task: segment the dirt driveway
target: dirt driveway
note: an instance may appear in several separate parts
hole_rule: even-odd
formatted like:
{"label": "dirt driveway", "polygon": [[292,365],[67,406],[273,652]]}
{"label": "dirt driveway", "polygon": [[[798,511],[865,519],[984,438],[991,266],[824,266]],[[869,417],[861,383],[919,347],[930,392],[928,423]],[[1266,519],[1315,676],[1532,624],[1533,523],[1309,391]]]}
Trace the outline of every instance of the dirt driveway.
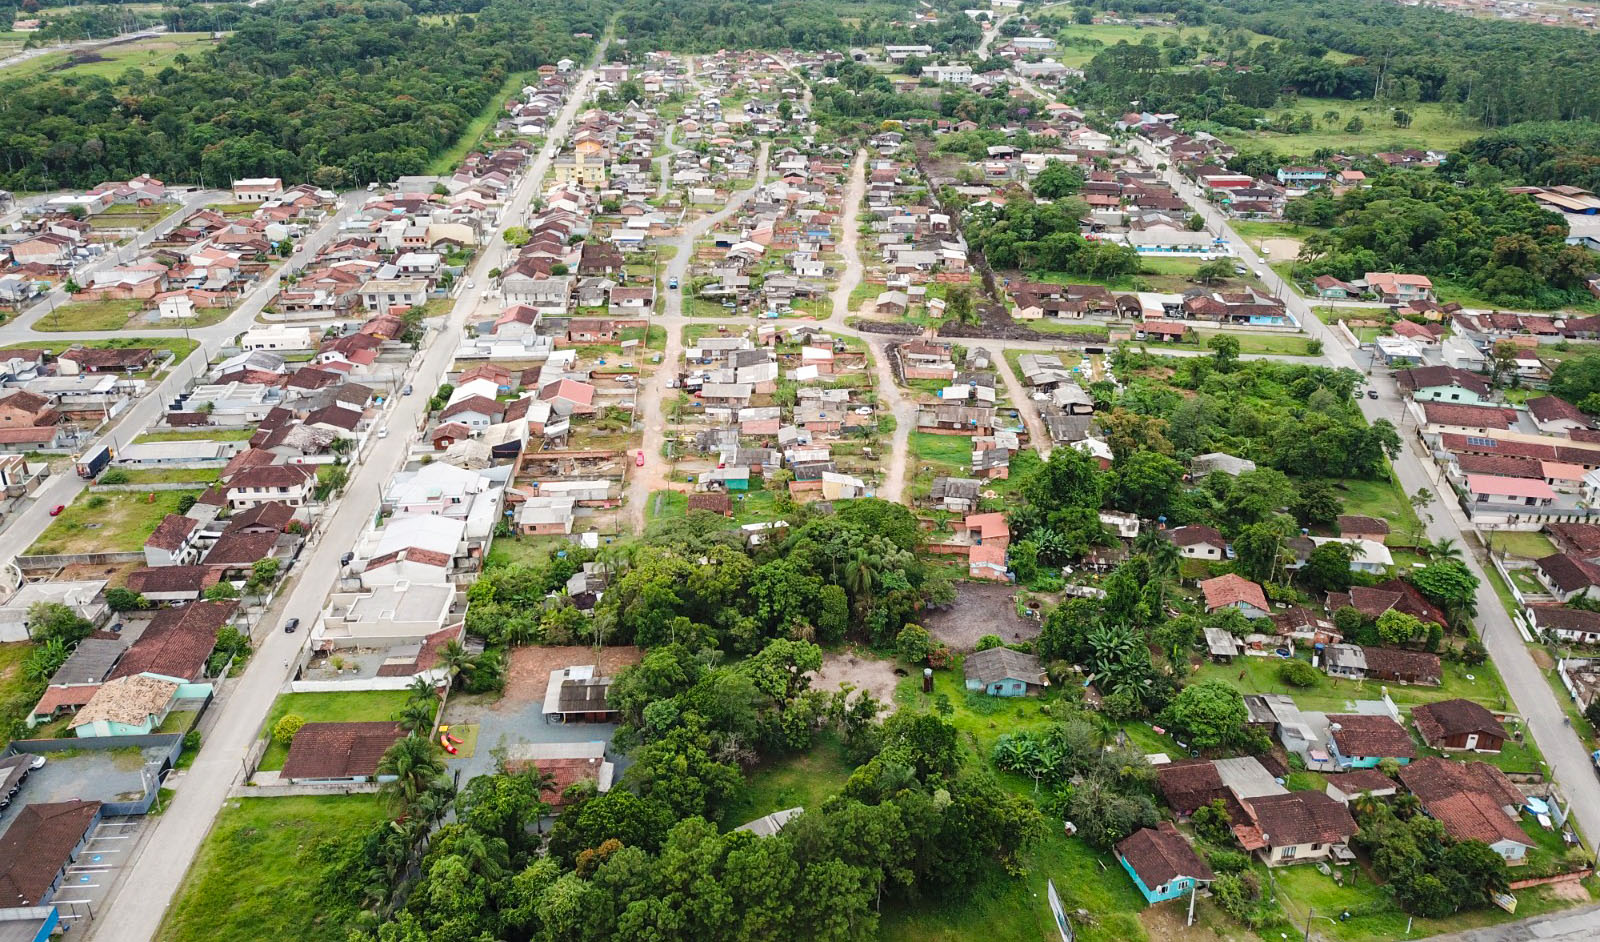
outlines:
{"label": "dirt driveway", "polygon": [[554,670],[577,665],[596,665],[598,676],[613,676],[623,668],[639,662],[643,655],[637,646],[617,646],[604,648],[597,654],[590,646],[527,646],[512,648],[504,694],[494,708],[503,709],[532,702],[542,703],[549,685],[549,675]]}
{"label": "dirt driveway", "polygon": [[978,640],[986,635],[998,635],[1007,643],[1030,640],[1040,634],[1040,620],[1020,618],[1016,613],[1015,601],[1016,589],[1009,585],[967,582],[958,584],[956,599],[948,608],[926,614],[922,624],[933,636],[958,652],[975,651]]}

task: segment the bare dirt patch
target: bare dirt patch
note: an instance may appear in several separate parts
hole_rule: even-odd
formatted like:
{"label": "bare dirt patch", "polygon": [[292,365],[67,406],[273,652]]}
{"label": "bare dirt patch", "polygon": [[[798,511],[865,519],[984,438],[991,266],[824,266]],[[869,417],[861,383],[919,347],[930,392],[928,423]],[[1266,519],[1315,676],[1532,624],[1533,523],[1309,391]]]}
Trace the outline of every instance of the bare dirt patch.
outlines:
{"label": "bare dirt patch", "polygon": [[1270,238],[1262,241],[1261,245],[1266,255],[1268,261],[1283,261],[1297,259],[1301,248],[1302,243],[1298,240],[1290,238]]}
{"label": "bare dirt patch", "polygon": [[1008,585],[969,583],[960,583],[955,601],[945,608],[928,614],[922,624],[936,638],[960,653],[975,650],[978,641],[985,635],[998,635],[1007,643],[1030,640],[1040,634],[1040,620],[1018,617],[1015,604],[1016,588]]}
{"label": "bare dirt patch", "polygon": [[894,660],[878,659],[852,649],[841,652],[831,652],[824,655],[822,669],[810,675],[813,689],[825,691],[836,691],[848,684],[857,690],[866,692],[885,705],[885,712],[892,712],[895,688],[903,675],[894,673],[899,666]]}
{"label": "bare dirt patch", "polygon": [[533,702],[542,702],[548,689],[550,671],[576,665],[596,665],[598,676],[613,676],[623,668],[639,662],[642,657],[642,650],[635,646],[619,646],[603,648],[598,653],[589,646],[530,646],[515,648],[511,651],[505,691],[494,709],[506,709]]}

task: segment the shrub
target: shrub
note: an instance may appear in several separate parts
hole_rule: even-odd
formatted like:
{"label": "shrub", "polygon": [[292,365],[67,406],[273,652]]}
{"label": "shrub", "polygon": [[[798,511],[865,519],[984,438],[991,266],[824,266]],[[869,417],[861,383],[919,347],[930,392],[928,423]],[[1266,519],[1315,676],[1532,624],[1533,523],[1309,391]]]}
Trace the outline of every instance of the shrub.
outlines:
{"label": "shrub", "polygon": [[201,732],[197,729],[192,729],[183,736],[183,748],[185,752],[193,753],[199,749],[202,741]]}
{"label": "shrub", "polygon": [[1280,681],[1291,686],[1302,688],[1308,688],[1316,685],[1319,678],[1317,669],[1308,662],[1295,659],[1285,661],[1279,666],[1277,674]]}
{"label": "shrub", "polygon": [[984,651],[995,648],[1001,647],[1005,644],[1000,636],[993,634],[989,634],[981,637],[976,644],[976,651]]}
{"label": "shrub", "polygon": [[295,714],[285,714],[275,725],[273,731],[273,739],[278,743],[289,744],[300,729],[305,725],[306,721],[303,717]]}
{"label": "shrub", "polygon": [[113,469],[102,474],[98,483],[109,485],[114,485],[125,484],[129,482],[129,476],[125,470],[117,469]]}
{"label": "shrub", "polygon": [[1245,871],[1249,868],[1251,861],[1250,856],[1244,852],[1222,848],[1215,848],[1206,850],[1206,858],[1209,865],[1216,874],[1233,874]]}

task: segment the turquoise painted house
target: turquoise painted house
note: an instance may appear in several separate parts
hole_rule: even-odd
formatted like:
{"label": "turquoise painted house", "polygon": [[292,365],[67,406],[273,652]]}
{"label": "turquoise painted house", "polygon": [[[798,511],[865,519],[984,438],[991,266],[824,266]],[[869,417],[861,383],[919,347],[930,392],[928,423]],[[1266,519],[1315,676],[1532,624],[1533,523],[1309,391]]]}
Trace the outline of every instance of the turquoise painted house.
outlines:
{"label": "turquoise painted house", "polygon": [[87,738],[144,735],[154,732],[165,720],[183,685],[176,680],[144,674],[136,674],[113,679],[102,684],[89,701],[74,717],[69,727],[78,738]]}
{"label": "turquoise painted house", "polygon": [[1392,759],[1404,766],[1417,756],[1416,746],[1405,727],[1389,716],[1368,714],[1329,714],[1327,718],[1329,726],[1329,756],[1340,770],[1375,768],[1385,759]]}
{"label": "turquoise painted house", "polygon": [[1155,828],[1141,829],[1117,844],[1115,848],[1116,856],[1148,903],[1152,904],[1185,896],[1198,886],[1208,885],[1214,878],[1214,873],[1170,822],[1163,821]]}
{"label": "turquoise painted house", "polygon": [[1049,684],[1037,656],[1001,647],[997,647],[967,655],[964,662],[965,685],[967,690],[1002,697],[1023,697],[1040,692]]}
{"label": "turquoise painted house", "polygon": [[1395,373],[1396,384],[1414,400],[1421,402],[1441,402],[1477,405],[1492,405],[1492,389],[1484,379],[1468,371],[1448,366],[1426,366],[1412,368]]}

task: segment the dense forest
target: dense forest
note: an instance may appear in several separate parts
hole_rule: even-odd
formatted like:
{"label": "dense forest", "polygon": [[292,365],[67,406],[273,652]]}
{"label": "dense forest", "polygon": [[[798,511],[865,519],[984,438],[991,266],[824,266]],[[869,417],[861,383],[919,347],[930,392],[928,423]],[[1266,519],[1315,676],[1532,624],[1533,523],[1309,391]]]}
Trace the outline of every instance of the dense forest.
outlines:
{"label": "dense forest", "polygon": [[1382,175],[1369,187],[1352,190],[1339,197],[1318,193],[1292,202],[1284,214],[1291,220],[1332,230],[1307,237],[1301,250],[1299,270],[1308,276],[1327,274],[1349,280],[1369,271],[1405,271],[1448,279],[1476,290],[1494,303],[1512,306],[1553,307],[1585,298],[1584,280],[1593,267],[1593,256],[1580,247],[1565,245],[1567,226],[1558,214],[1543,209],[1527,195],[1510,193],[1498,186],[1458,186],[1429,172],[1400,171]]}
{"label": "dense forest", "polygon": [[981,27],[960,12],[960,5],[941,1],[933,6],[942,11],[938,24],[912,24],[907,19],[911,5],[857,0],[628,0],[617,19],[617,34],[645,48],[693,52],[752,48],[844,51],[854,46],[906,43],[928,44],[938,51],[967,51],[976,47],[981,37]]}
{"label": "dense forest", "polygon": [[225,185],[233,177],[270,175],[337,188],[423,171],[431,157],[450,146],[477,114],[490,105],[509,76],[567,56],[584,57],[593,41],[574,37],[574,32],[602,33],[607,13],[601,3],[542,0],[494,0],[444,26],[424,24],[412,7],[397,2],[331,3],[312,0],[276,0],[243,16],[235,32],[212,51],[151,75],[132,68],[113,81],[95,76],[68,76],[49,81],[29,78],[0,83],[0,188],[36,190],[88,185],[147,172],[172,181]]}
{"label": "dense forest", "polygon": [[[1303,95],[1343,98],[1441,102],[1459,105],[1464,114],[1493,127],[1531,120],[1600,119],[1600,98],[1590,91],[1600,83],[1600,45],[1583,31],[1465,17],[1438,10],[1362,0],[1231,0],[1226,4],[1197,0],[1136,0],[1111,5],[1122,14],[1169,13],[1181,24],[1258,32],[1279,40],[1250,47],[1248,37],[1234,44],[1227,57],[1231,65],[1249,70],[1167,70],[1194,60],[1175,39],[1171,46],[1151,45],[1143,52],[1107,50],[1089,69],[1090,96],[1118,108],[1134,97],[1144,100],[1145,107],[1178,110],[1186,114],[1219,110],[1231,102],[1262,109],[1276,104],[1280,89]],[[1329,50],[1344,54],[1342,63],[1325,57]]]}
{"label": "dense forest", "polygon": [[1502,129],[1468,142],[1441,171],[1454,178],[1488,183],[1498,180],[1543,186],[1570,185],[1600,191],[1600,124],[1585,122],[1529,122]]}

